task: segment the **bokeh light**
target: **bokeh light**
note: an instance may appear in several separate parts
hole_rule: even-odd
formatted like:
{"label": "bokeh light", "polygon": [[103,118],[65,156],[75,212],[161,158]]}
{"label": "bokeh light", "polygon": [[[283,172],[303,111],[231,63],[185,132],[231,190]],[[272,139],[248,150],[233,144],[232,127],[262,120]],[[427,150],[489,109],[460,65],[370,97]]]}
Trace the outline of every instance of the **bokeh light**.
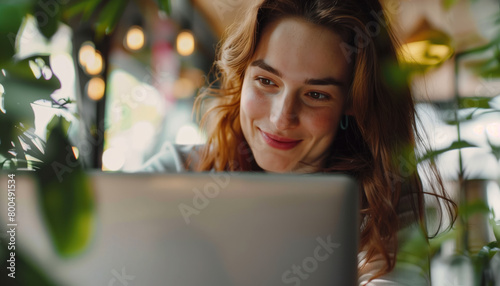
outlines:
{"label": "bokeh light", "polygon": [[86,68],[87,64],[88,63],[93,61],[96,53],[94,44],[88,41],[83,43],[79,51],[79,57],[78,55],[79,63],[83,68]]}
{"label": "bokeh light", "polygon": [[95,101],[101,100],[105,93],[105,84],[104,80],[100,77],[95,77],[91,79],[90,79],[86,87],[87,92],[87,96],[91,99]]}
{"label": "bokeh light", "polygon": [[203,144],[204,142],[205,141],[198,128],[195,124],[189,124],[182,126],[177,133],[175,141],[176,144],[184,145],[199,144]]}
{"label": "bokeh light", "polygon": [[144,46],[145,42],[145,36],[142,28],[138,26],[132,26],[128,31],[126,36],[125,39],[125,46],[129,49],[134,51],[139,50]]}
{"label": "bokeh light", "polygon": [[86,61],[85,71],[90,75],[97,75],[101,73],[103,69],[103,60],[102,56],[100,52],[96,50],[96,51],[93,57],[87,62]]}
{"label": "bokeh light", "polygon": [[79,157],[79,150],[76,146],[72,146],[72,150],[75,157],[77,160]]}
{"label": "bokeh light", "polygon": [[183,56],[187,56],[191,55],[194,51],[195,43],[193,34],[189,31],[184,31],[180,33],[179,33],[177,37],[177,50],[179,54]]}
{"label": "bokeh light", "polygon": [[103,170],[113,171],[117,171],[121,169],[123,166],[125,162],[125,155],[120,149],[116,148],[111,148],[104,151],[102,156],[102,160]]}

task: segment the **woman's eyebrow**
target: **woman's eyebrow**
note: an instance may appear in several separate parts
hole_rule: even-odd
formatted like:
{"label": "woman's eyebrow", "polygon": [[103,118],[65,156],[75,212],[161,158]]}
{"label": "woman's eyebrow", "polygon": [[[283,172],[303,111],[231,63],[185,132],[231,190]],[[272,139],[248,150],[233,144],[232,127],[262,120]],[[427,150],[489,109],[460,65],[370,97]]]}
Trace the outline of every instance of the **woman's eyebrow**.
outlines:
{"label": "woman's eyebrow", "polygon": [[328,78],[316,79],[306,79],[305,84],[312,85],[332,85],[341,87],[345,85],[344,84],[343,82],[332,77],[326,77]]}
{"label": "woman's eyebrow", "polygon": [[[308,85],[329,85],[340,86],[341,88],[345,84],[341,81],[332,77],[325,77],[327,78],[315,79],[306,79],[304,83]],[[261,59],[253,61],[250,65],[250,66],[254,66],[258,67],[275,75],[281,78],[282,77],[282,73],[268,64],[262,59]]]}
{"label": "woman's eyebrow", "polygon": [[253,61],[250,65],[253,66],[255,66],[272,73],[281,78],[282,77],[282,73],[277,70],[266,63],[261,59]]}

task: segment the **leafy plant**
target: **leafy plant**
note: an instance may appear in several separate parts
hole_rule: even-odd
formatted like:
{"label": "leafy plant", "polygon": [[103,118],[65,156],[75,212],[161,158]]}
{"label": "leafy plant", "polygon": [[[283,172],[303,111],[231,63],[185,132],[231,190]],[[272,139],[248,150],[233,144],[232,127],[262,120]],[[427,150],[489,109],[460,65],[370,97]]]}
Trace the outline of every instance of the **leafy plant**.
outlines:
{"label": "leafy plant", "polygon": [[[458,150],[459,164],[458,180],[460,188],[460,205],[458,211],[459,218],[458,222],[452,230],[437,237],[430,241],[431,254],[437,253],[445,241],[453,240],[458,241],[460,246],[449,262],[451,266],[460,269],[464,263],[472,265],[474,285],[493,285],[490,264],[491,259],[500,252],[500,227],[494,219],[494,213],[484,201],[466,201],[465,176],[465,168],[462,159],[462,149],[478,147],[464,140],[461,131],[461,124],[475,120],[488,114],[499,113],[498,105],[492,104],[497,98],[482,96],[470,98],[460,98],[457,86],[455,86],[455,101],[451,107],[451,112],[444,115],[444,121],[451,126],[455,126],[458,139],[445,148],[427,152],[419,160],[434,160],[443,153],[453,150]],[[487,79],[500,78],[500,33],[485,45],[467,50],[455,55],[456,76],[458,72],[459,62],[462,58],[487,53],[494,54],[494,57],[478,61],[466,67],[479,76]],[[473,215],[481,215],[488,220],[496,240],[488,243],[476,252],[471,251],[465,243],[470,232],[468,222]],[[493,144],[487,136],[487,141],[492,155],[500,162],[500,147]],[[454,5],[456,1],[442,0],[446,9]],[[497,15],[496,25],[500,24],[500,15]]]}
{"label": "leafy plant", "polygon": [[50,102],[61,109],[63,105],[51,99],[51,95],[55,90],[60,88],[61,84],[59,80],[54,76],[50,65],[48,56],[34,56],[17,62],[11,62],[4,65],[0,77],[0,83],[3,88],[3,101],[2,112],[0,112],[0,119],[3,123],[0,128],[0,168],[15,169],[23,168],[38,169],[37,163],[42,159],[43,155],[44,142],[34,132],[34,112],[31,105],[39,100]]}
{"label": "leafy plant", "polygon": [[[59,255],[66,257],[74,256],[81,252],[91,240],[93,231],[94,202],[92,188],[84,169],[73,153],[68,137],[68,129],[71,123],[59,116],[54,117],[47,127],[46,142],[35,134],[35,117],[33,104],[43,104],[67,112],[66,104],[71,103],[71,99],[54,100],[52,94],[62,85],[50,66],[50,57],[46,54],[36,54],[22,60],[16,57],[24,20],[29,15],[35,16],[40,33],[49,41],[58,29],[61,22],[78,21],[87,21],[95,31],[96,40],[111,35],[129,2],[124,0],[80,0],[58,1],[18,0],[1,0],[0,5],[0,171],[18,172],[26,169],[35,170],[32,174],[37,180],[39,205],[55,249]],[[54,285],[40,270],[20,248],[17,263],[23,269],[22,278],[8,281],[10,286],[14,282],[18,285]],[[158,0],[159,8],[170,14],[170,0]],[[5,251],[0,251],[2,259],[1,266],[6,267]],[[1,240],[2,250],[8,249]],[[140,0],[136,0],[137,5],[143,5]],[[4,279],[8,275],[2,275],[2,286]]]}

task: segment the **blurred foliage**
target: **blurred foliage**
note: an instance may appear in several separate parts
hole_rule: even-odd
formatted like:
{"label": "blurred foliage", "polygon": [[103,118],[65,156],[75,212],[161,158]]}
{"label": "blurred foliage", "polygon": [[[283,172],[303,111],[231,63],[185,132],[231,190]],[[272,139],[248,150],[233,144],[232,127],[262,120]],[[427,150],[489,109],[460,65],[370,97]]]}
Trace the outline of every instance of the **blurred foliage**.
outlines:
{"label": "blurred foliage", "polygon": [[419,162],[421,162],[425,160],[434,160],[440,155],[446,152],[454,150],[462,149],[464,148],[477,147],[477,146],[466,141],[455,141],[449,146],[441,149],[433,150],[428,150],[423,156],[419,158]]}
{"label": "blurred foliage", "polygon": [[[489,242],[476,252],[471,252],[467,245],[460,243],[465,249],[456,249],[456,254],[448,258],[448,266],[455,271],[463,271],[469,264],[473,270],[473,285],[493,285],[500,282],[494,280],[492,273],[499,269],[491,269],[490,262],[495,255],[500,255],[500,227],[495,220],[495,214],[485,201],[461,201],[458,210],[459,222],[449,231],[442,233],[436,237],[429,240],[430,252],[432,256],[438,254],[445,241],[466,241],[469,234],[474,229],[469,224],[470,218],[475,215],[482,215],[488,222],[495,236],[495,241]],[[418,161],[435,160],[441,155],[449,151],[458,150],[461,157],[461,149],[479,147],[463,139],[460,133],[460,124],[477,120],[481,117],[496,112],[500,117],[500,111],[498,104],[491,104],[500,97],[500,91],[493,97],[489,94],[480,94],[475,97],[460,97],[456,88],[455,93],[455,101],[448,110],[442,111],[444,123],[456,127],[457,139],[448,146],[438,150],[428,150]],[[466,50],[454,55],[455,64],[460,68],[459,61],[466,57],[471,56],[476,60],[465,65],[465,68],[484,80],[500,79],[500,33],[497,33],[488,43]],[[418,251],[414,251],[416,256],[402,255],[400,259],[410,262],[417,257],[421,259],[425,258],[427,247],[418,236],[409,240],[401,249],[414,249],[421,250],[422,257],[418,257]],[[492,143],[486,134],[491,153],[496,159],[500,165],[500,147]],[[450,9],[460,1],[454,0],[442,0],[442,4],[445,9]],[[468,167],[461,164],[458,176],[458,180],[462,185],[466,179],[464,175],[464,168]],[[500,13],[496,13],[494,23],[496,29],[500,32]],[[421,73],[426,70],[413,67],[405,67],[410,69],[409,73]],[[467,191],[464,186],[460,186],[461,193]],[[458,80],[458,67],[455,76],[455,80]],[[459,281],[465,285],[469,285],[467,281]],[[455,275],[453,271],[446,275]],[[459,196],[465,198],[465,193]]]}
{"label": "blurred foliage", "polygon": [[[144,5],[144,1],[136,0],[72,0],[66,5],[64,7],[62,14],[63,19],[68,20],[80,16],[80,21],[91,21],[92,25],[95,30],[97,39],[102,39],[102,36],[109,35],[113,32],[129,2],[133,1],[140,7]],[[171,12],[171,0],[154,0],[159,9],[169,15]]]}
{"label": "blurred foliage", "polygon": [[49,124],[50,135],[47,140],[45,157],[37,173],[40,193],[39,198],[42,210],[45,216],[46,222],[53,239],[54,245],[60,254],[67,256],[78,254],[87,244],[91,239],[93,223],[93,211],[94,205],[92,187],[79,161],[75,158],[66,134],[70,123],[61,117],[54,117]]}
{"label": "blurred foliage", "polygon": [[6,62],[11,60],[15,53],[15,39],[24,17],[30,9],[31,6],[34,1],[30,0],[5,0],[0,3],[0,68]]}
{"label": "blurred foliage", "polygon": [[62,86],[57,77],[53,76],[53,72],[49,64],[49,56],[34,56],[23,60],[14,62],[14,61],[9,62],[3,66],[3,73],[0,73],[0,84],[3,86],[4,92],[2,96],[3,102],[3,112],[0,112],[0,119],[2,123],[0,126],[0,167],[6,167],[10,169],[28,168],[28,156],[32,157],[30,168],[37,169],[36,163],[43,158],[43,146],[45,145],[39,137],[34,134],[34,122],[35,116],[31,105],[38,100],[48,101],[59,107],[61,105],[51,99],[51,94]]}
{"label": "blurred foliage", "polygon": [[[140,7],[148,4],[143,1],[137,0],[75,0],[59,1],[37,0],[2,0],[0,3],[0,69],[8,62],[12,61],[16,48],[16,37],[24,19],[27,14],[34,15],[37,20],[38,30],[49,40],[55,34],[61,22],[68,22],[74,19],[84,22],[88,22],[95,31],[97,39],[101,39],[104,35],[109,35],[113,32],[129,2],[134,2]],[[168,15],[171,13],[171,0],[154,0],[157,6]]]}
{"label": "blurred foliage", "polygon": [[449,9],[459,0],[443,0],[443,5],[445,9]]}
{"label": "blurred foliage", "polygon": [[[3,99],[0,114],[0,169],[7,168],[12,169],[27,168],[38,169],[37,163],[41,160],[45,143],[33,133],[34,121],[34,114],[31,105],[38,100],[50,101],[54,108],[64,108],[64,103],[54,101],[50,96],[54,91],[60,88],[61,84],[50,68],[50,61],[48,55],[37,55],[24,59],[13,59],[16,49],[16,41],[26,15],[31,14],[35,16],[39,30],[49,41],[58,29],[59,23],[79,17],[81,21],[91,22],[91,26],[95,29],[96,39],[112,33],[130,0],[109,0],[105,1],[93,0],[71,0],[64,4],[54,1],[22,0],[7,0],[0,2],[0,71],[0,87],[4,92],[0,94],[0,104]],[[170,0],[157,0],[157,4],[163,11],[170,13]],[[140,1],[135,1],[138,5],[142,5]]]}
{"label": "blurred foliage", "polygon": [[[37,0],[1,0],[0,5],[0,169],[18,170],[27,168],[33,170],[38,183],[38,198],[42,214],[56,251],[60,256],[69,257],[81,253],[92,238],[93,229],[94,201],[91,184],[79,160],[75,158],[68,137],[69,122],[62,117],[55,116],[46,128],[46,142],[36,135],[34,127],[35,119],[33,104],[42,104],[68,112],[65,106],[70,100],[55,101],[51,96],[56,90],[61,88],[61,84],[51,68],[49,55],[40,54],[21,59],[14,57],[18,49],[19,35],[23,28],[23,22],[27,15],[34,15],[40,33],[49,41],[59,28],[60,23],[89,23],[95,32],[96,41],[111,34],[114,30],[129,2],[133,1],[140,6],[145,4],[139,0],[77,0],[59,1]],[[54,285],[50,280],[23,252],[22,248],[16,250],[16,266],[19,270],[15,280],[4,281],[7,275],[3,275],[0,279],[2,285]],[[171,8],[169,0],[159,0],[155,3],[169,15]],[[0,264],[4,270],[6,265],[4,240],[2,240],[0,254],[1,260]]]}
{"label": "blurred foliage", "polygon": [[[455,90],[455,102],[451,108],[451,112],[443,112],[443,119],[446,124],[457,127],[458,140],[451,143],[450,146],[437,150],[430,150],[420,158],[420,162],[428,159],[433,160],[445,152],[455,150],[460,150],[464,148],[479,147],[461,139],[460,132],[460,124],[466,122],[476,120],[482,116],[494,113],[500,114],[500,109],[498,109],[498,104],[492,104],[492,102],[497,100],[500,96],[500,90],[495,97],[488,96],[460,97],[457,90]],[[497,33],[488,43],[461,52],[455,55],[455,61],[457,65],[462,58],[469,56],[484,56],[479,60],[475,60],[464,67],[481,78],[486,80],[495,79],[500,79],[500,33]],[[487,138],[492,155],[499,160],[500,158],[500,146],[495,145]],[[443,8],[450,9],[459,1],[455,0],[442,0]],[[500,11],[494,15],[494,24],[498,31],[500,31]],[[409,69],[405,73],[422,73],[421,69],[413,69],[410,67],[404,67]],[[457,74],[455,80],[459,80]],[[493,57],[485,56],[492,54]],[[464,171],[460,170],[461,174]],[[469,1],[474,2],[474,0]]]}
{"label": "blurred foliage", "polygon": [[96,23],[96,33],[99,38],[105,35],[109,35],[115,28],[122,14],[125,9],[125,5],[123,5],[123,0],[109,0],[105,5],[102,10],[100,14]]}
{"label": "blurred foliage", "polygon": [[[466,249],[462,252],[455,253],[452,257],[448,257],[451,267],[455,269],[459,269],[465,264],[471,264],[474,274],[473,280],[474,285],[495,285],[495,283],[490,265],[492,258],[500,252],[500,226],[496,224],[493,212],[484,201],[479,201],[466,202],[461,205],[458,211],[466,223],[470,217],[479,214],[489,217],[490,225],[495,233],[496,240],[489,243],[484,246],[477,252],[473,252]],[[451,240],[457,241],[463,239],[470,230],[462,224],[458,224],[453,229],[438,236],[430,240],[430,245],[431,255],[435,255],[444,243]],[[411,246],[419,247],[418,242],[413,239],[407,243]],[[463,282],[466,286],[467,282]]]}

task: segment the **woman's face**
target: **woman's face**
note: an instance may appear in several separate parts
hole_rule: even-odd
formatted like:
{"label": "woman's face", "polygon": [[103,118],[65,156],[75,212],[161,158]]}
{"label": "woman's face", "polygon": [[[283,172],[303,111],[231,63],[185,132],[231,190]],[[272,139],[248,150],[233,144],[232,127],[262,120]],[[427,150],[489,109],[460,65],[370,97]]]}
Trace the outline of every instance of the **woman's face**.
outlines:
{"label": "woman's face", "polygon": [[335,136],[341,117],[345,112],[344,107],[349,81],[350,67],[341,49],[342,38],[333,31],[297,18],[284,18],[270,24],[264,29],[255,53],[246,70],[242,88],[240,110],[240,120],[244,136],[248,143],[259,166],[268,172],[313,172],[320,167]]}

